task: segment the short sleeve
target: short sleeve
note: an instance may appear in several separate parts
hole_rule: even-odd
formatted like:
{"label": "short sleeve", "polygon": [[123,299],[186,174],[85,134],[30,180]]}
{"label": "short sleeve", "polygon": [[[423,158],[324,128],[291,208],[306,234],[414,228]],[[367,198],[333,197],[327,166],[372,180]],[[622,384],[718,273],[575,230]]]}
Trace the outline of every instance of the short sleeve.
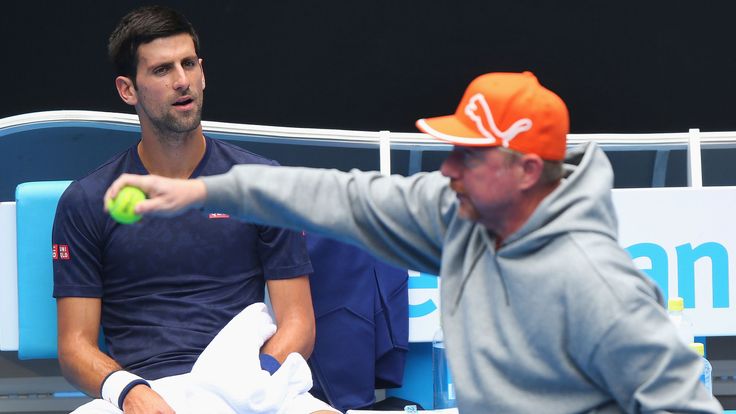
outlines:
{"label": "short sleeve", "polygon": [[103,289],[101,275],[101,260],[100,231],[96,225],[102,212],[102,208],[96,209],[92,208],[91,199],[87,197],[82,187],[77,181],[69,186],[60,199],[57,208],[53,227],[52,240],[54,255],[53,265],[54,279],[54,285],[53,296],[57,298],[64,297],[102,297]]}
{"label": "short sleeve", "polygon": [[306,238],[304,232],[297,232],[269,226],[259,226],[258,252],[263,268],[265,279],[285,279],[298,277],[313,272],[306,245]]}

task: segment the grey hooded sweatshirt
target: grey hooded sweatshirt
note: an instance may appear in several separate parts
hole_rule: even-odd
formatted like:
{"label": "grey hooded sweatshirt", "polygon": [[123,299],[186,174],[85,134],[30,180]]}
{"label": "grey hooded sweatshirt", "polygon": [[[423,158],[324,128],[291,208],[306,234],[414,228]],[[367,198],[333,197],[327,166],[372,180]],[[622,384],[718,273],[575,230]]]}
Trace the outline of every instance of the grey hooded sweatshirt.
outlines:
{"label": "grey hooded sweatshirt", "polygon": [[617,244],[617,222],[611,199],[613,173],[605,154],[593,144],[569,152],[566,161],[570,174],[537,208],[527,222],[496,249],[494,235],[480,224],[459,218],[457,197],[439,173],[421,173],[410,177],[384,176],[377,173],[247,165],[234,167],[228,174],[202,178],[207,187],[206,211],[234,214],[245,220],[319,233],[362,246],[397,265],[441,276],[442,323],[461,414],[531,412],[559,413],[722,412],[722,408],[699,382],[700,358],[679,341],[674,325],[668,320],[658,288],[634,266],[626,252]]}

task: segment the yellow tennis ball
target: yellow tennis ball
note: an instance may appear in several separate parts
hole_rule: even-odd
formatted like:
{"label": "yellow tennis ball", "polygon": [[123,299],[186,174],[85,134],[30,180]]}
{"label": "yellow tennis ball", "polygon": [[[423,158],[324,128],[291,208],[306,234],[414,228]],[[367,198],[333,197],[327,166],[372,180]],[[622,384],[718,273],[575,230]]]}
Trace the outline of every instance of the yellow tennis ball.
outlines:
{"label": "yellow tennis ball", "polygon": [[134,213],[134,209],[137,203],[147,198],[146,197],[145,193],[137,187],[129,186],[124,186],[118,193],[116,197],[108,202],[108,209],[109,213],[114,220],[122,224],[131,224],[140,220],[142,216]]}

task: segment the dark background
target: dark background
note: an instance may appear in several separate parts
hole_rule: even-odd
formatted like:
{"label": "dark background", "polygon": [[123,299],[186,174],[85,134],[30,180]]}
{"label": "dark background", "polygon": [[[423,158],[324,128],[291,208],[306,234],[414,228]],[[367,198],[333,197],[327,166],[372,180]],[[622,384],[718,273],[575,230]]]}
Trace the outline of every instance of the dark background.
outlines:
{"label": "dark background", "polygon": [[[466,85],[477,75],[492,71],[534,71],[544,85],[557,92],[570,106],[572,132],[674,132],[696,127],[706,130],[736,130],[732,101],[736,93],[733,19],[736,5],[733,1],[638,1],[552,2],[473,0],[435,1],[368,0],[367,1],[162,1],[186,13],[200,34],[208,84],[204,120],[271,125],[372,130],[413,131],[415,118],[453,113]],[[113,72],[106,58],[106,39],[120,17],[135,6],[151,2],[126,1],[88,1],[58,2],[25,1],[4,3],[0,15],[2,47],[0,117],[45,110],[72,109],[133,112],[119,100],[113,86]]]}

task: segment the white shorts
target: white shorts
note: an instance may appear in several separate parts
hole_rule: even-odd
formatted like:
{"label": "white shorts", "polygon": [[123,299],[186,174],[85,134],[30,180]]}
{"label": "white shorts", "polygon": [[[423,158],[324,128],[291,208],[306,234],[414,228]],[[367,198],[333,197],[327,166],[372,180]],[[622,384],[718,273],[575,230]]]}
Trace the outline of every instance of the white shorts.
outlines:
{"label": "white shorts", "polygon": [[[284,414],[310,414],[322,410],[336,413],[340,412],[308,393],[304,393],[297,396],[289,405],[289,407],[284,410]],[[81,406],[71,413],[73,414],[122,414],[122,411],[107,401],[100,399],[96,399]],[[213,414],[226,414],[213,411],[209,412]],[[173,377],[168,377],[157,381],[166,380]],[[178,411],[177,414],[185,414]],[[230,414],[232,411],[228,411]]]}

